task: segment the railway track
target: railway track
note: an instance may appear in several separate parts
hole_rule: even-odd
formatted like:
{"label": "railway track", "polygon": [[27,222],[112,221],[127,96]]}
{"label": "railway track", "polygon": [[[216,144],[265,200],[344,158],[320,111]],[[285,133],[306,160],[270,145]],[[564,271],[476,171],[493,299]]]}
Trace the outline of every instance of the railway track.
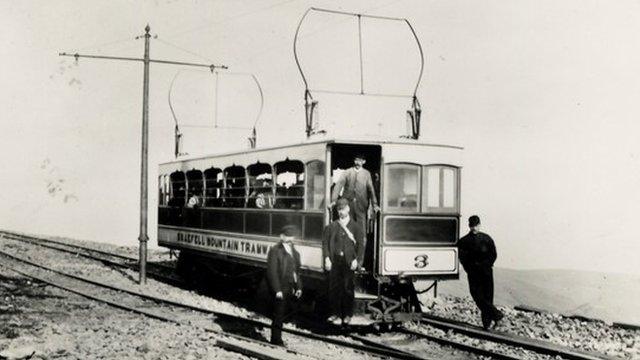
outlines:
{"label": "railway track", "polygon": [[[424,354],[428,352],[428,345],[436,343],[479,355],[496,359],[511,360],[522,358],[491,348],[486,348],[445,337],[431,335],[426,332],[410,330],[406,328],[399,329],[395,337],[382,338],[369,336],[351,335],[354,342],[345,341],[338,338],[311,333],[291,328],[285,328],[284,331],[297,336],[345,347],[372,355],[403,359],[427,359]],[[617,359],[606,355],[583,352],[548,342],[484,330],[474,326],[442,318],[426,315],[422,319],[423,324],[450,332],[454,332],[469,338],[492,342],[517,349],[523,349],[529,352],[568,359],[587,360]],[[0,231],[2,235],[10,239],[69,253],[106,263],[110,265],[137,269],[137,259],[87,247],[68,244],[49,239],[36,238],[11,232]],[[240,322],[255,327],[269,327],[269,322],[246,318],[161,298],[90,280],[32,263],[27,260],[14,257],[15,261],[22,261],[49,271],[97,286],[158,302],[187,309],[228,321]],[[150,276],[166,282],[168,276],[154,273]],[[0,252],[4,257],[13,255]],[[164,266],[164,271],[174,268]],[[425,342],[421,347],[419,341]]]}
{"label": "railway track", "polygon": [[[543,355],[551,359],[596,360],[619,360],[619,358],[608,356],[603,354],[589,353],[547,342],[500,333],[486,331],[469,325],[452,322],[446,319],[434,320],[427,316],[420,324],[444,330],[448,336],[434,335],[424,327],[413,330],[406,328],[400,328],[394,333],[376,338],[369,336],[352,336],[358,340],[366,344],[414,354],[419,354],[428,351],[420,344],[420,340],[428,341],[428,344],[435,343],[492,359],[505,360],[520,360],[525,356]],[[458,333],[458,337],[450,336],[451,332]]]}
{"label": "railway track", "polygon": [[[568,347],[562,346],[546,341],[538,340],[495,331],[488,331],[478,327],[444,318],[425,314],[422,318],[423,323],[446,331],[450,331],[476,338],[517,347],[538,353],[553,356],[559,356],[563,358],[575,360],[612,360],[619,359],[608,355],[576,350]],[[414,335],[423,336],[423,334],[412,332]]]}
{"label": "railway track", "polygon": [[[20,270],[4,261],[0,265],[41,282],[123,309],[165,321],[169,321],[190,326],[201,323],[203,318],[214,325],[223,323],[222,328],[238,331],[250,331],[258,328],[269,327],[270,323],[266,321],[245,318],[240,316],[212,310],[115,286],[61,271],[39,264],[4,251],[0,250],[0,256],[16,264],[30,267],[57,276],[58,280],[52,280],[45,275]],[[365,354],[371,357],[378,357],[410,360],[423,358],[400,350],[384,349],[379,346],[371,346],[307,332],[291,328],[285,328],[283,331],[299,337],[324,343],[332,344]],[[209,325],[196,325],[206,331],[213,332],[222,336],[231,336],[245,342],[250,340],[271,348],[275,348],[267,343],[251,339],[244,336],[230,334],[217,329]],[[126,305],[127,302],[134,302],[130,298],[138,299],[143,302],[137,306]],[[177,309],[188,312],[171,315],[165,315],[172,309]],[[95,294],[106,291],[113,293],[110,300],[102,295]],[[130,296],[128,300],[121,300],[122,295]],[[94,287],[93,292],[87,291],[86,287]],[[222,340],[221,345],[233,348]],[[69,285],[64,281],[71,281],[76,283]],[[147,310],[159,307],[159,311]],[[215,321],[211,321],[210,317],[214,317]],[[240,351],[246,349],[239,347]],[[309,356],[304,354],[298,354],[302,356]],[[238,325],[244,326],[238,329]],[[249,350],[245,351],[252,354]]]}
{"label": "railway track", "polygon": [[[80,245],[66,243],[61,241],[40,237],[31,236],[13,232],[1,230],[0,236],[13,240],[21,241],[42,247],[59,251],[93,260],[97,260],[109,266],[138,270],[139,266],[137,258],[84,246]],[[148,262],[147,267],[148,276],[157,280],[174,285],[182,285],[184,281],[175,275],[175,268],[169,265],[153,262]]]}
{"label": "railway track", "polygon": [[124,310],[155,319],[174,323],[185,326],[192,326],[204,331],[215,334],[215,346],[255,358],[266,360],[287,359],[312,359],[312,357],[293,351],[277,347],[243,336],[224,331],[209,319],[196,318],[185,309],[173,306],[169,303],[152,300],[143,296],[137,296],[130,293],[125,293],[102,286],[95,282],[82,281],[77,277],[63,276],[58,272],[45,269],[45,268],[11,255],[2,251],[3,261],[0,266],[19,274],[45,284]]}

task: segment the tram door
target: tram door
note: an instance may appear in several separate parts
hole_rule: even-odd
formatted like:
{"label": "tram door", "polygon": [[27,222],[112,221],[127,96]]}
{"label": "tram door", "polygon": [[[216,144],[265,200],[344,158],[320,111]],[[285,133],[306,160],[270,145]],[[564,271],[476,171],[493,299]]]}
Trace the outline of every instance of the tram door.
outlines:
{"label": "tram door", "polygon": [[[332,144],[331,151],[331,167],[332,171],[331,186],[331,191],[332,197],[336,189],[335,184],[341,176],[344,176],[343,172],[354,166],[354,157],[357,155],[364,155],[366,163],[362,166],[370,172],[376,197],[380,203],[381,156],[381,146],[377,145],[343,144]],[[373,210],[373,208],[370,204],[367,210],[367,221],[365,225],[367,239],[366,244],[364,261],[363,265],[369,274],[373,271],[374,265],[374,251],[377,247],[377,239],[375,239],[377,222],[376,223],[377,215]],[[332,219],[337,219],[337,212],[334,207]]]}

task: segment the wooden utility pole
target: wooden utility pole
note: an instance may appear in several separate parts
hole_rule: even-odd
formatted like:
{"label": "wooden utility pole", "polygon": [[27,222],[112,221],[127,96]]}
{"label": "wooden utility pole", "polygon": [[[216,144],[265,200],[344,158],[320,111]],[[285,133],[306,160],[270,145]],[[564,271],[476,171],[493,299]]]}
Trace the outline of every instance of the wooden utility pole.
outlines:
{"label": "wooden utility pole", "polygon": [[143,98],[142,127],[141,154],[141,181],[140,190],[141,194],[140,209],[140,230],[138,239],[139,241],[139,284],[146,284],[146,271],[148,236],[147,230],[148,220],[148,120],[149,72],[149,60],[150,26],[146,24],[144,38],[145,42],[144,53]]}
{"label": "wooden utility pole", "polygon": [[143,58],[118,57],[112,56],[88,55],[61,53],[58,55],[74,57],[77,61],[80,58],[87,58],[128,61],[140,61],[144,63],[143,89],[142,130],[141,153],[140,214],[140,230],[138,239],[139,243],[139,284],[146,284],[147,245],[149,237],[147,232],[148,216],[148,146],[149,112],[148,98],[149,96],[149,69],[150,63],[157,63],[175,65],[202,67],[208,68],[213,72],[216,68],[227,69],[227,66],[221,65],[191,63],[165,60],[160,60],[150,59],[149,55],[150,47],[150,26],[147,25],[143,36],[145,41]]}

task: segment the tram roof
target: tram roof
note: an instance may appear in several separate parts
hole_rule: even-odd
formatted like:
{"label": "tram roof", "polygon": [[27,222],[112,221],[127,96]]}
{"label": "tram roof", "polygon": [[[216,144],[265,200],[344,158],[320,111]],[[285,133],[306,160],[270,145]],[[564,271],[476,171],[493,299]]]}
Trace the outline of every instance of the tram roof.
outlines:
{"label": "tram roof", "polygon": [[165,165],[182,162],[212,158],[216,158],[274,150],[289,148],[302,147],[310,145],[335,143],[340,144],[379,145],[405,145],[440,148],[446,148],[456,150],[463,150],[464,148],[460,146],[443,144],[425,143],[409,139],[391,139],[387,140],[381,139],[374,140],[366,139],[344,138],[332,138],[328,139],[316,140],[268,147],[232,151],[228,152],[189,156],[161,163],[158,165]]}

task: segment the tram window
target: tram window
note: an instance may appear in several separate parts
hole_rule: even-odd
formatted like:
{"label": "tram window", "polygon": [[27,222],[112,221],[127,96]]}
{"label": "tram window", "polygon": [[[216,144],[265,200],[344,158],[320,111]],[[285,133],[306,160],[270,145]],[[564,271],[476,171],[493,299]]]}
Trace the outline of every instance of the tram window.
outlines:
{"label": "tram window", "polygon": [[191,170],[186,173],[188,194],[187,199],[187,207],[199,207],[203,205],[203,190],[204,180],[202,171],[198,170]]}
{"label": "tram window", "polygon": [[213,167],[208,169],[204,171],[205,183],[205,206],[210,207],[222,207],[223,203],[224,178],[222,170],[218,168]]}
{"label": "tram window", "polygon": [[433,207],[434,208],[440,207],[440,167],[427,167],[426,170],[427,175],[426,178],[426,199],[425,203],[427,208]]}
{"label": "tram window", "polygon": [[385,204],[388,211],[413,211],[417,212],[419,207],[420,184],[419,180],[420,172],[420,168],[418,165],[406,164],[387,164],[385,184]]}
{"label": "tram window", "polygon": [[169,175],[163,175],[163,193],[164,195],[163,204],[167,206],[170,198],[170,179]]}
{"label": "tram window", "polygon": [[242,208],[245,206],[246,192],[245,185],[246,187],[246,175],[244,167],[240,166],[232,166],[225,168],[224,172],[225,182],[223,206],[228,207]]}
{"label": "tram window", "polygon": [[450,208],[455,206],[455,183],[456,185],[455,177],[455,173],[453,169],[449,168],[443,168],[443,207]]}
{"label": "tram window", "polygon": [[304,164],[300,161],[287,159],[287,160],[279,162],[275,164],[276,178],[276,182],[275,207],[283,209],[302,209],[304,202]]}
{"label": "tram window", "polygon": [[158,177],[158,204],[161,205],[165,205],[164,202],[164,175],[162,175]]}
{"label": "tram window", "polygon": [[177,171],[170,175],[170,189],[171,187],[170,197],[168,203],[169,206],[184,206],[186,201],[186,182],[185,173]]}
{"label": "tram window", "polygon": [[249,183],[249,196],[247,206],[251,208],[272,208],[274,203],[273,190],[272,168],[268,163],[258,163],[250,165],[247,168]]}
{"label": "tram window", "polygon": [[433,165],[424,167],[425,176],[423,182],[423,192],[424,196],[423,201],[424,207],[423,211],[430,212],[458,212],[458,169],[454,167],[438,165],[433,167]]}
{"label": "tram window", "polygon": [[169,177],[168,175],[162,175],[158,177],[159,186],[158,184],[159,190],[159,196],[158,201],[159,205],[163,205],[164,206],[168,205],[169,197],[170,196]]}
{"label": "tram window", "polygon": [[315,160],[307,163],[306,201],[306,210],[318,210],[323,209],[324,205],[325,189],[325,163],[319,160]]}

